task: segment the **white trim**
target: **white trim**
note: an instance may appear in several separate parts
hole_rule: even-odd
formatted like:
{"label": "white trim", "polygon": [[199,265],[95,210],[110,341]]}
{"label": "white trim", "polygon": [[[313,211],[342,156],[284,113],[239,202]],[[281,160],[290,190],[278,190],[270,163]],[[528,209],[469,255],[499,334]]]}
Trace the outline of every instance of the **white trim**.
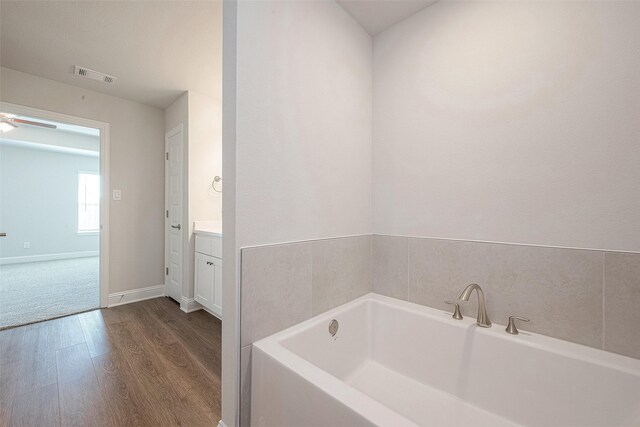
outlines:
{"label": "white trim", "polygon": [[75,125],[97,129],[100,131],[100,165],[101,185],[102,191],[100,203],[100,219],[101,223],[100,240],[100,307],[107,307],[109,298],[109,200],[110,188],[109,183],[109,157],[110,151],[109,146],[110,124],[105,122],[39,109],[6,102],[0,100],[0,110],[6,112]]}
{"label": "white trim", "polygon": [[194,298],[189,298],[182,296],[181,299],[180,307],[183,312],[188,313],[196,311],[205,308],[197,302],[196,302]]}
{"label": "white trim", "polygon": [[25,256],[10,257],[0,258],[0,265],[4,265],[26,263],[59,260],[79,258],[99,256],[99,251],[84,251],[80,252],[62,253],[53,254],[49,254]]}
{"label": "white trim", "polygon": [[142,288],[109,294],[108,299],[108,307],[112,307],[153,298],[164,296],[164,284]]}
{"label": "white trim", "polygon": [[221,420],[220,420],[217,426],[218,427],[227,427],[225,423]]}

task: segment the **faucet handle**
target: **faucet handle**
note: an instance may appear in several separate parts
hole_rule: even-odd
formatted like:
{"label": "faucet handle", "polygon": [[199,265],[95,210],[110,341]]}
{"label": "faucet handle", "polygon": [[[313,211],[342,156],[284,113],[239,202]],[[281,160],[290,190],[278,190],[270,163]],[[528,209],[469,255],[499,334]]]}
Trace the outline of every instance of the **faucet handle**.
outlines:
{"label": "faucet handle", "polygon": [[463,319],[463,317],[460,311],[459,304],[459,303],[452,301],[443,301],[447,304],[453,305],[455,306],[453,315],[452,316],[454,319],[459,320]]}
{"label": "faucet handle", "polygon": [[516,316],[509,316],[508,326],[505,330],[506,332],[510,334],[515,335],[519,334],[519,332],[514,321],[517,320],[528,322],[531,320],[530,319],[522,317]]}

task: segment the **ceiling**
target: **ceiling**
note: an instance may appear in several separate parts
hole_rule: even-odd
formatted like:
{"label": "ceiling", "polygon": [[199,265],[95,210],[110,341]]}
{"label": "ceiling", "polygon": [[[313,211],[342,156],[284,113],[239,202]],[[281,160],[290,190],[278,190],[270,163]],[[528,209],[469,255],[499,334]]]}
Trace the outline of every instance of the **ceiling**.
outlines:
{"label": "ceiling", "polygon": [[433,4],[439,0],[336,0],[370,35],[374,36],[391,26],[414,14],[420,10]]}
{"label": "ceiling", "polygon": [[[158,107],[164,109],[185,91],[190,90],[220,99],[222,66],[222,2],[206,1],[92,1],[88,0],[70,1],[22,1],[0,0],[0,65],[12,69],[88,89]],[[114,86],[73,75],[73,65],[78,65],[117,77]]]}

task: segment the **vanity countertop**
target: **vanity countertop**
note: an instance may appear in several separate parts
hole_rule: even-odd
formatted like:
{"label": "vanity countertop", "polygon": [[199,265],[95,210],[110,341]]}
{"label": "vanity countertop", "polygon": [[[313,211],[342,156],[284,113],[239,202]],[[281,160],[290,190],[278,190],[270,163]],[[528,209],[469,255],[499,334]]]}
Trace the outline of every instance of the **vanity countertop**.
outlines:
{"label": "vanity countertop", "polygon": [[222,237],[222,221],[194,221],[194,233],[200,235],[215,237]]}

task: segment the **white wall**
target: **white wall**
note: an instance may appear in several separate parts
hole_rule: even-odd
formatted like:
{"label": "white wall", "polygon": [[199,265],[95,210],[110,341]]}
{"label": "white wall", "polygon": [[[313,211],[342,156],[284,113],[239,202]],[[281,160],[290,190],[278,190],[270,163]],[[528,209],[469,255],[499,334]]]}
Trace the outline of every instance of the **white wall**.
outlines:
{"label": "white wall", "polygon": [[375,233],[495,241],[617,250],[640,251],[640,200],[638,193],[640,166],[640,95],[640,2],[487,2],[439,2],[375,37],[374,47],[373,229]]}
{"label": "white wall", "polygon": [[110,183],[112,188],[122,189],[122,201],[111,201],[110,208],[110,293],[163,284],[164,280],[164,127],[162,110],[152,107],[45,79],[6,68],[0,68],[0,100],[7,102],[110,123]]}
{"label": "white wall", "polygon": [[261,1],[238,3],[237,112],[237,236],[240,246],[359,234],[371,232],[371,128],[372,42],[370,37],[337,3],[322,1],[288,2]]}
{"label": "white wall", "polygon": [[222,120],[221,101],[193,91],[189,91],[188,96],[189,133],[188,148],[189,200],[189,209],[190,225],[195,221],[220,221],[222,217],[222,195],[212,190],[211,183],[216,175],[222,176]]}
{"label": "white wall", "polygon": [[[4,145],[0,143],[0,218],[3,232],[8,233],[0,242],[0,259],[69,253],[95,252],[99,251],[99,236],[95,234],[78,235],[77,231],[78,221],[78,171],[86,171],[99,173],[100,159],[96,157],[55,152],[17,146]],[[30,242],[30,248],[24,248],[24,242]]]}

